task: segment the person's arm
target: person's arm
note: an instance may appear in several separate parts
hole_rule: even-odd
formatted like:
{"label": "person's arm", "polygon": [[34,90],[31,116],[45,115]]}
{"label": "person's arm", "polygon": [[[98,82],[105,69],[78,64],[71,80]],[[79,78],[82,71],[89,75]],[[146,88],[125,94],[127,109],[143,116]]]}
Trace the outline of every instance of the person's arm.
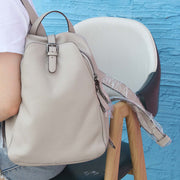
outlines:
{"label": "person's arm", "polygon": [[21,54],[13,53],[8,53],[4,52],[6,53],[0,53],[0,122],[5,120],[14,115],[18,113],[20,104],[21,102],[21,90],[20,71],[20,64],[22,56]]}

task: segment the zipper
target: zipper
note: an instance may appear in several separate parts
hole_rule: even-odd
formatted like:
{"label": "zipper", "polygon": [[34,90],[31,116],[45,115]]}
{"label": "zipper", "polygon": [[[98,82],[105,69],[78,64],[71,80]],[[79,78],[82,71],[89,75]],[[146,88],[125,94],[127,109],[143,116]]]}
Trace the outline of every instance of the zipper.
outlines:
{"label": "zipper", "polygon": [[88,55],[81,50],[79,48],[79,50],[83,56],[85,56],[89,63],[91,67],[93,74],[94,78],[97,76],[95,72],[95,70],[92,62]]}
{"label": "zipper", "polygon": [[101,108],[103,112],[107,112],[109,110],[109,106],[108,105],[110,101],[104,94],[101,88],[100,81],[99,83],[98,77],[95,71],[93,64],[91,60],[87,54],[80,50],[80,51],[82,54],[83,55],[86,57],[89,63],[89,64],[91,67],[94,79],[95,85],[96,90],[98,99],[100,103]]}
{"label": "zipper", "polygon": [[96,88],[96,92],[97,90],[106,102],[108,105],[109,101],[102,91],[101,89],[99,80],[98,79],[96,74],[94,78]]}
{"label": "zipper", "polygon": [[97,77],[97,76],[96,74],[94,78],[95,84],[95,86],[98,99],[100,103],[101,108],[104,113],[108,111],[109,109],[109,102],[110,102],[104,94],[102,90],[101,91],[100,83]]}
{"label": "zipper", "polygon": [[105,106],[103,102],[102,103],[103,99],[100,94],[98,90],[97,95],[97,97],[100,103],[100,106],[103,112],[105,113],[107,111]]}

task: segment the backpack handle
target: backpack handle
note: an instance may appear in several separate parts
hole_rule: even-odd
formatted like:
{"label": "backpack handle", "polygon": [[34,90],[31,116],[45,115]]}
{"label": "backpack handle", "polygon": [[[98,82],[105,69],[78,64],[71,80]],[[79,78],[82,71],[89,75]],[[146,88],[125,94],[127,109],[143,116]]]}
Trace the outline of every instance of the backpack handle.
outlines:
{"label": "backpack handle", "polygon": [[30,32],[30,34],[38,35],[37,34],[37,32],[41,23],[46,16],[51,13],[56,12],[64,16],[66,20],[68,27],[68,32],[76,33],[75,32],[74,27],[73,26],[69,19],[61,12],[56,10],[52,11],[50,11],[45,13],[38,18],[32,25]]}

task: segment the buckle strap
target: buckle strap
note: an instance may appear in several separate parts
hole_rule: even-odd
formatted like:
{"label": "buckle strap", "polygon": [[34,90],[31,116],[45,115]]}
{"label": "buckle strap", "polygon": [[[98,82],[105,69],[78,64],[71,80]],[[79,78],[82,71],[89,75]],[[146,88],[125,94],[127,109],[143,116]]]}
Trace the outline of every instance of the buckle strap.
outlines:
{"label": "buckle strap", "polygon": [[58,47],[56,43],[56,38],[54,34],[53,35],[49,35],[48,38],[47,50],[48,60],[48,69],[50,73],[54,73],[56,71],[57,65],[58,48]]}

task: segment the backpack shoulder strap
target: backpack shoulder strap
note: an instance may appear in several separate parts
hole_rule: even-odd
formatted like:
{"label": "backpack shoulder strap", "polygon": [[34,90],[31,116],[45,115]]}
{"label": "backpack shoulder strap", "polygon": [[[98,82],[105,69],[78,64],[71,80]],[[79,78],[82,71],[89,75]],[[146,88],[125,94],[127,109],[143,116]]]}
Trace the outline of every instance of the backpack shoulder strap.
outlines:
{"label": "backpack shoulder strap", "polygon": [[[37,13],[35,11],[28,1],[29,0],[21,0],[22,3],[26,9],[29,15],[30,21],[31,26],[36,20],[38,17]],[[46,36],[46,33],[42,24],[41,24],[37,33],[38,35],[42,36]]]}
{"label": "backpack shoulder strap", "polygon": [[120,101],[124,101],[128,103],[136,113],[138,119],[140,124],[153,138],[156,142],[158,144],[163,147],[167,145],[171,142],[171,140],[163,131],[163,130],[160,125],[155,120],[152,114],[146,110],[139,99],[134,92],[130,89],[124,84],[117,80],[106,74],[100,70],[99,70],[98,74],[99,74],[101,80],[104,85],[120,94],[120,96],[115,96],[111,98],[112,101],[116,101],[116,100]]}

